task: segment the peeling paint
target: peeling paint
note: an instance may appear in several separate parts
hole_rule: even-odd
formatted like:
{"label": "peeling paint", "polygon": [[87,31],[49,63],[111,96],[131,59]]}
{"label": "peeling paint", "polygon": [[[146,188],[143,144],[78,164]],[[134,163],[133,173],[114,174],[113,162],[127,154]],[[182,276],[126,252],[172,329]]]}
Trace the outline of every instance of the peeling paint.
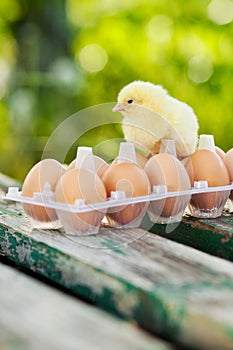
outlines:
{"label": "peeling paint", "polygon": [[139,294],[134,291],[129,291],[125,290],[124,293],[119,293],[114,295],[114,301],[117,306],[118,310],[124,315],[127,317],[131,317],[132,318],[135,313],[136,307],[137,309],[139,302],[138,295]]}
{"label": "peeling paint", "polygon": [[10,243],[7,235],[4,236],[4,241],[0,241],[1,251],[2,249],[3,254],[8,255],[10,255]]}
{"label": "peeling paint", "polygon": [[169,236],[165,231],[164,225],[155,224],[155,225],[151,227],[150,231],[168,239],[174,241],[179,242],[192,247],[199,250],[233,261],[233,215],[228,216],[227,219],[224,215],[216,219],[200,220],[190,217],[184,217],[178,228],[177,227]]}
{"label": "peeling paint", "polygon": [[[1,247],[5,248],[8,258],[20,265],[39,273],[73,292],[78,296],[83,298],[106,310],[132,320],[155,334],[158,333],[182,344],[187,345],[185,329],[189,330],[189,339],[193,347],[209,348],[208,343],[214,349],[219,350],[214,345],[215,329],[220,321],[220,338],[223,345],[222,350],[229,349],[228,344],[232,341],[233,327],[231,321],[232,311],[228,304],[233,298],[233,276],[232,263],[220,259],[152,234],[147,234],[127,247],[127,254],[120,254],[116,251],[100,249],[96,250],[80,245],[75,245],[64,236],[51,231],[46,237],[46,232],[37,231],[28,236],[28,228],[25,220],[20,226],[20,219],[14,217],[12,228],[9,224],[10,216],[0,222]],[[205,336],[201,337],[199,323]],[[100,246],[101,242],[101,236],[97,236]],[[206,321],[198,323],[200,318]],[[112,233],[108,231],[110,240]]]}
{"label": "peeling paint", "polygon": [[25,248],[24,246],[17,246],[16,249],[16,251],[18,255],[19,262],[24,262],[26,261],[29,265],[30,267],[30,262],[31,251],[30,247]]}

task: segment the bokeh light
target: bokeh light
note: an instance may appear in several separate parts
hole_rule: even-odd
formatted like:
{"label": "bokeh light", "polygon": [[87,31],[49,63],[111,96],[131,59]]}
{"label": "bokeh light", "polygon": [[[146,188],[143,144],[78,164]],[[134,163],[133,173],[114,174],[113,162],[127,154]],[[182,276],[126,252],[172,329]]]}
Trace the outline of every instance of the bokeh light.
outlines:
{"label": "bokeh light", "polygon": [[188,65],[188,75],[190,79],[196,83],[203,83],[209,80],[213,73],[213,65],[211,61],[211,60],[204,56],[198,55],[200,56],[195,56],[190,59]]}
{"label": "bokeh light", "polygon": [[6,91],[8,82],[11,69],[9,65],[6,60],[0,58],[0,100],[3,97]]}
{"label": "bokeh light", "polygon": [[188,32],[186,33],[182,33],[182,35],[179,40],[178,48],[180,52],[185,58],[189,59],[194,56],[197,55],[201,55],[205,54],[206,50],[206,46],[205,42],[201,37],[196,34],[192,32]]}
{"label": "bokeh light", "polygon": [[[1,0],[0,6],[0,171],[22,181],[25,175],[33,164],[40,160],[46,143],[55,128],[70,116],[91,106],[116,101],[118,93],[123,86],[134,80],[143,80],[162,85],[170,95],[190,105],[198,116],[200,133],[213,134],[217,145],[226,151],[233,146],[232,136],[233,132],[233,101],[232,97],[233,83],[233,19],[232,0],[171,1],[167,0],[63,0],[55,1]],[[106,125],[83,135],[77,141],[74,146],[85,145],[96,147],[107,140],[122,138],[123,134],[120,125]],[[68,155],[70,161],[76,154]]]}
{"label": "bokeh light", "polygon": [[95,44],[90,44],[81,49],[79,56],[80,66],[88,72],[93,73],[101,71],[105,66],[107,64],[108,58],[108,57],[105,50],[99,45]]}
{"label": "bokeh light", "polygon": [[173,22],[170,17],[163,15],[157,15],[152,18],[149,22],[147,26],[147,31],[148,37],[154,41],[161,43],[167,42],[171,39],[173,31],[173,30],[172,26]]}
{"label": "bokeh light", "polygon": [[223,25],[229,23],[233,20],[233,1],[231,0],[212,0],[209,5],[208,8],[208,17],[214,22],[220,25]]}

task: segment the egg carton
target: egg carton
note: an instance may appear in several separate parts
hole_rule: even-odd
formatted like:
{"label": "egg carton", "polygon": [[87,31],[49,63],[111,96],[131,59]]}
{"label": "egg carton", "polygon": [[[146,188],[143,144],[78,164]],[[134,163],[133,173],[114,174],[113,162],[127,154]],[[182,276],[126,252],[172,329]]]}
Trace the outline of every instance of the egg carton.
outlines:
{"label": "egg carton", "polygon": [[[21,203],[26,213],[32,220],[32,227],[42,229],[64,227],[65,232],[70,235],[88,235],[98,233],[99,229],[102,225],[118,228],[135,228],[140,226],[144,215],[148,212],[150,219],[153,223],[167,224],[181,222],[187,206],[192,216],[202,218],[212,218],[220,216],[233,188],[233,183],[227,186],[208,187],[208,181],[199,181],[194,183],[194,187],[190,190],[182,191],[169,192],[166,185],[160,185],[154,186],[151,195],[127,198],[125,192],[121,191],[113,191],[110,198],[103,202],[88,204],[82,199],[76,199],[73,205],[55,201],[55,194],[51,189],[48,183],[45,184],[42,192],[35,192],[33,197],[24,197],[18,187],[9,187],[7,192],[1,199],[9,200]],[[36,212],[38,207],[47,212],[49,220],[45,221],[39,221]],[[198,206],[196,200],[199,195],[198,202]],[[118,219],[123,217],[127,220]],[[204,206],[199,206],[201,202]],[[211,203],[215,203],[214,207]]]}
{"label": "egg carton", "polygon": [[[48,229],[62,227],[68,235],[83,235],[96,234],[101,226],[105,226],[119,228],[135,228],[140,226],[145,214],[148,213],[152,223],[168,224],[179,223],[182,219],[187,207],[192,216],[199,218],[214,218],[220,216],[227,201],[233,204],[228,198],[232,198],[233,188],[233,183],[227,186],[209,187],[207,181],[196,181],[192,189],[188,189],[184,191],[175,191],[171,192],[167,186],[162,184],[152,186],[152,193],[147,195],[129,198],[124,191],[114,191],[110,192],[110,197],[104,201],[97,203],[88,203],[83,199],[77,198],[72,204],[64,203],[55,200],[55,194],[52,190],[49,182],[45,183],[41,192],[31,192],[29,197],[24,196],[18,187],[9,187],[8,191],[2,198],[6,200],[12,200],[21,203],[27,216],[32,220],[32,224],[33,228]],[[80,169],[85,169],[95,173],[97,169],[93,158],[92,149],[88,147],[79,147],[77,151],[77,156],[75,162],[74,167]],[[119,144],[121,145],[116,163],[127,162],[136,163],[136,157],[134,145],[128,142]],[[174,140],[163,140],[161,153],[170,153],[174,158],[176,156]],[[154,180],[150,178],[150,185],[153,185]]]}

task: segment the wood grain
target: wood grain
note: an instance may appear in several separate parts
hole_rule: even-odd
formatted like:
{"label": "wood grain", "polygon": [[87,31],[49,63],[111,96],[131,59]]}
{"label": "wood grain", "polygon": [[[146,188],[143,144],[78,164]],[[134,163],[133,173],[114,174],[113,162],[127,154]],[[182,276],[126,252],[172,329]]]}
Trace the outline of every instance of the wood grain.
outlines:
{"label": "wood grain", "polygon": [[142,349],[149,350],[166,350],[173,349],[168,344],[156,339],[135,327],[134,325],[120,320],[94,307],[88,305],[47,286],[7,266],[0,264],[0,349],[9,350],[25,350],[29,349],[38,350],[44,349],[55,350],[99,349],[128,350]]}
{"label": "wood grain", "polygon": [[181,344],[194,349],[233,349],[233,263],[220,259],[140,229],[126,230],[101,229],[98,235],[86,237],[76,237],[67,236],[63,230],[32,230],[29,220],[25,216],[20,205],[2,203],[0,211],[0,253],[19,264],[65,287],[80,296],[102,308],[134,322],[157,335],[163,336],[177,344]]}
{"label": "wood grain", "polygon": [[144,221],[144,227],[148,228],[150,232],[153,232],[161,236],[192,247],[216,256],[233,261],[233,215],[226,211],[221,217],[214,219],[196,219],[186,215],[180,224],[173,229],[168,226],[170,225],[152,224],[147,217]]}

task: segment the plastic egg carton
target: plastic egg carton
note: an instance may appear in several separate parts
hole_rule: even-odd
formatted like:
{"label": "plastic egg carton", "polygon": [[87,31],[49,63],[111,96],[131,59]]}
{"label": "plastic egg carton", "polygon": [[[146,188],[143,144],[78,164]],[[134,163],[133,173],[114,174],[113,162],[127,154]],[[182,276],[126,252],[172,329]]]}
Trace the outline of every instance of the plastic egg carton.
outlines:
{"label": "plastic egg carton", "polygon": [[[209,187],[207,181],[200,181],[194,182],[193,188],[180,191],[171,191],[165,184],[154,185],[156,180],[150,180],[150,189],[151,193],[143,196],[128,197],[124,191],[120,190],[109,191],[108,198],[102,202],[94,203],[86,202],[84,193],[82,199],[78,198],[71,202],[74,204],[62,203],[55,199],[55,193],[51,189],[50,182],[45,182],[41,192],[32,192],[32,196],[24,196],[18,187],[9,187],[8,191],[2,198],[6,200],[10,200],[21,203],[27,216],[31,219],[33,228],[46,229],[55,229],[63,227],[67,235],[89,235],[98,233],[100,227],[105,226],[123,229],[140,227],[142,220],[147,212],[152,223],[166,224],[179,223],[182,219],[185,212],[188,208],[191,215],[198,218],[215,218],[221,215],[227,201],[233,208],[232,200],[230,200],[233,189],[233,183],[227,186]],[[75,168],[89,170],[93,173],[97,173],[97,168],[93,160],[92,149],[87,147],[79,147],[75,163]],[[125,162],[136,163],[136,157],[133,143],[126,143],[121,143],[118,156],[114,162]],[[174,141],[170,140],[164,140],[165,149],[160,153],[169,153],[175,158],[175,148]],[[175,164],[177,164],[177,158]]]}
{"label": "plastic egg carton", "polygon": [[221,216],[223,210],[228,200],[233,187],[233,183],[227,186],[208,187],[208,181],[199,181],[194,183],[194,187],[192,191],[192,196],[189,204],[189,208],[190,212],[193,217],[202,218],[215,218]]}
{"label": "plastic egg carton", "polygon": [[[200,181],[195,183],[195,187],[190,190],[175,192],[168,192],[166,186],[162,185],[154,186],[153,191],[150,195],[137,197],[127,198],[123,191],[116,191],[111,193],[111,197],[104,202],[90,204],[86,204],[83,200],[77,199],[72,205],[56,202],[54,195],[47,183],[42,192],[36,192],[32,198],[23,196],[18,187],[9,187],[7,193],[1,198],[4,199],[22,203],[23,206],[29,205],[31,209],[32,226],[43,229],[64,227],[65,232],[69,235],[88,235],[98,233],[99,229],[102,225],[117,228],[134,228],[139,227],[146,212],[148,213],[152,222],[156,223],[167,224],[181,221],[185,211],[188,205],[192,217],[212,218],[220,216],[233,187],[233,182],[230,186],[208,187],[207,181]],[[117,213],[126,208],[130,208],[138,210],[138,216],[126,224],[122,225],[109,218],[108,213],[113,212]],[[38,206],[48,210],[53,209],[56,213],[55,217],[53,216],[49,222],[44,222],[33,219],[33,208]],[[214,196],[214,200],[219,199],[218,205],[212,208],[204,208],[195,206],[195,196],[204,196],[208,195]],[[162,218],[160,214],[167,200],[171,201],[172,209],[171,215]]]}

